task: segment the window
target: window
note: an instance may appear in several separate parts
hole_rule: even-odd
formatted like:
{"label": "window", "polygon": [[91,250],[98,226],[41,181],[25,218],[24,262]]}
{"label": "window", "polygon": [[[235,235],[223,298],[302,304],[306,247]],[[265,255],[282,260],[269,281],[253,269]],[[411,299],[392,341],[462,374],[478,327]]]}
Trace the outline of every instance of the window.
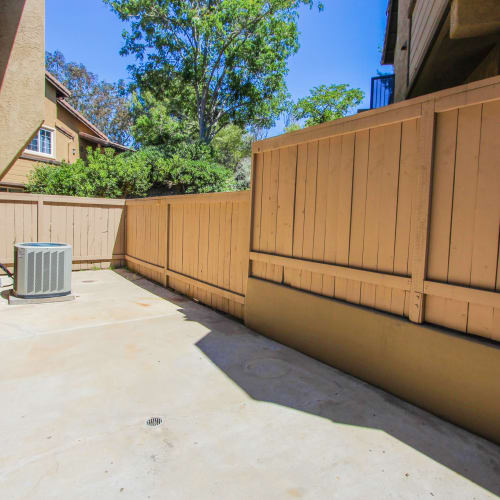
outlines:
{"label": "window", "polygon": [[41,128],[27,147],[27,151],[33,152],[49,156],[53,156],[54,144],[54,131],[46,128]]}

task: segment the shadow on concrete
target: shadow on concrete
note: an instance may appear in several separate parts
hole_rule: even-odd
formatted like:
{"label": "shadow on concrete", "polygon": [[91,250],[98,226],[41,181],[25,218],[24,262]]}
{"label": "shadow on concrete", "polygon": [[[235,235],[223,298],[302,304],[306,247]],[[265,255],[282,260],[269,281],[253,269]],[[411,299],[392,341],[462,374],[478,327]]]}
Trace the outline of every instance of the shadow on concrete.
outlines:
{"label": "shadow on concrete", "polygon": [[496,495],[500,495],[500,447],[495,444],[435,416],[382,390],[250,330],[239,322],[198,304],[187,298],[131,273],[118,270],[119,274],[152,293],[180,306],[186,320],[200,323],[210,330],[196,345],[210,360],[253,399],[284,406],[330,420],[334,423],[380,430],[386,433]]}

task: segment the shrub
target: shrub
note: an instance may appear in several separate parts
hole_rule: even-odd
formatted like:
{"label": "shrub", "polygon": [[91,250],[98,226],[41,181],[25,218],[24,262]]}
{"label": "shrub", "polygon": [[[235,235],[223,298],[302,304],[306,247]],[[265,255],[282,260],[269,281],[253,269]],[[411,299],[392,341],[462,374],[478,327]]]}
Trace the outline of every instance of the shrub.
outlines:
{"label": "shrub", "polygon": [[168,191],[179,193],[199,193],[234,190],[233,173],[207,157],[190,158],[186,151],[168,158],[159,147],[148,147],[136,152],[128,152],[116,155],[114,149],[95,150],[88,148],[86,161],[80,159],[71,164],[64,162],[59,166],[40,165],[31,173],[26,188],[29,192],[38,193],[77,196],[119,198],[126,197],[145,197],[153,185],[166,187]]}
{"label": "shrub", "polygon": [[116,155],[113,149],[106,149],[102,152],[88,147],[86,161],[79,159],[70,165],[63,161],[60,166],[40,165],[30,174],[26,188],[30,192],[49,194],[58,194],[76,196],[99,197],[117,198],[122,197],[137,197],[146,196],[148,190],[151,186],[150,175],[150,167],[139,158],[135,158],[134,154],[126,155]]}
{"label": "shrub", "polygon": [[208,159],[187,159],[178,155],[173,155],[173,157],[166,160],[160,164],[158,164],[158,168],[154,173],[153,181],[158,184],[168,186],[169,189],[179,193],[200,193],[229,191],[234,190],[234,182],[233,173],[228,169]]}

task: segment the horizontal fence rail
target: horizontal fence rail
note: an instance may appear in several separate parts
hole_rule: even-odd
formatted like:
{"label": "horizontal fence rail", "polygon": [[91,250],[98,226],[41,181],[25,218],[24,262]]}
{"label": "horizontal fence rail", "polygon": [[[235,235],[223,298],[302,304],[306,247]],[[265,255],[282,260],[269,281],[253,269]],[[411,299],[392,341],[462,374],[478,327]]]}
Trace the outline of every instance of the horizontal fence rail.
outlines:
{"label": "horizontal fence rail", "polygon": [[143,199],[127,200],[127,229],[126,260],[129,267],[153,280],[170,287],[205,304],[243,319],[248,268],[250,201],[249,192],[207,194],[174,196]]}
{"label": "horizontal fence rail", "polygon": [[38,195],[21,193],[0,193],[0,261],[12,269],[13,263],[13,248],[15,243],[26,242],[55,242],[72,244],[73,250],[73,270],[100,268],[108,268],[112,265],[119,266],[124,263],[125,245],[125,200],[63,196]]}
{"label": "horizontal fence rail", "polygon": [[251,276],[406,317],[417,323],[428,322],[500,341],[500,258],[499,254],[500,200],[500,77],[495,77],[269,139],[253,143],[251,259]]}

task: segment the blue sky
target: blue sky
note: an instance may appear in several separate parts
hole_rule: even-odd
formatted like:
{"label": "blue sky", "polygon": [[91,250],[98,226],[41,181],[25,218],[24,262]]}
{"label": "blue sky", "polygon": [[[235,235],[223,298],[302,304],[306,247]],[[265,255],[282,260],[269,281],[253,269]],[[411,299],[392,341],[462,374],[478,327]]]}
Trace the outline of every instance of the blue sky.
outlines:
{"label": "blue sky", "polygon": [[[346,83],[365,91],[365,101],[361,107],[369,107],[370,78],[377,75],[377,70],[389,71],[390,67],[380,67],[380,48],[383,44],[387,0],[323,0],[326,9],[320,14],[317,10],[301,9],[299,25],[301,49],[289,62],[290,71],[287,80],[290,93],[295,99],[307,95],[312,87],[323,84]],[[128,78],[127,65],[133,62],[133,58],[126,58],[118,55],[122,44],[121,34],[125,26],[101,0],[86,0],[83,10],[81,0],[46,0],[46,49],[50,51],[61,50],[68,60],[82,63],[91,71],[108,81]],[[281,132],[282,127],[280,124],[271,131],[271,135]]]}

